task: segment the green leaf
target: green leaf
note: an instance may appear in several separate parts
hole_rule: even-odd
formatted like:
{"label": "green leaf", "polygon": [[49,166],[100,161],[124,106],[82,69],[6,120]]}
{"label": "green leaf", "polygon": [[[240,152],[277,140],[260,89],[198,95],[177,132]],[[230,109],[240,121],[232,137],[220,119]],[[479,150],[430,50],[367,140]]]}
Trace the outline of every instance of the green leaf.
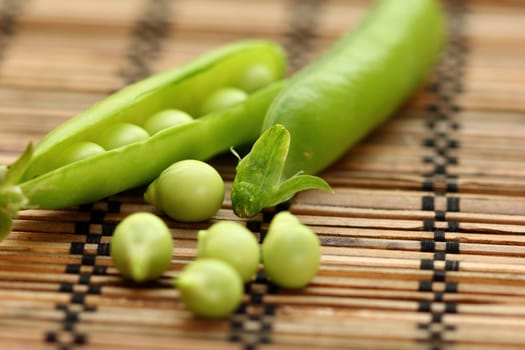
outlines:
{"label": "green leaf", "polygon": [[276,125],[267,130],[257,139],[249,153],[239,162],[236,168],[236,175],[232,185],[231,196],[233,209],[236,214],[241,217],[253,217],[265,207],[267,207],[267,203],[272,201],[272,193],[276,191],[279,184],[289,147],[290,139],[289,132],[281,125]]}
{"label": "green leaf", "polygon": [[276,124],[264,132],[254,144],[250,152],[239,163],[236,168],[236,175],[232,185],[231,196],[233,210],[239,217],[253,217],[263,209],[284,202],[292,197],[297,192],[309,189],[319,189],[331,191],[330,186],[320,177],[309,175],[296,175],[283,181],[282,175],[288,154],[290,143],[290,132],[282,125]]}
{"label": "green leaf", "polygon": [[319,189],[327,191],[332,193],[332,190],[328,183],[323,179],[317,176],[307,175],[297,175],[290,178],[280,184],[278,191],[275,192],[273,196],[273,202],[267,203],[271,206],[277,205],[286,201],[293,197],[297,193],[301,191],[312,189]]}

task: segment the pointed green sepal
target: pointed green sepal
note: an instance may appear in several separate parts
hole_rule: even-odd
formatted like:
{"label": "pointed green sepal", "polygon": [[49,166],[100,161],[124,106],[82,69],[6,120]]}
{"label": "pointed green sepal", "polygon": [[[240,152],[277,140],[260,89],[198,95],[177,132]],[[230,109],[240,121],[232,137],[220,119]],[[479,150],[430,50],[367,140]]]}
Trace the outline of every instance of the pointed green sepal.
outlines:
{"label": "pointed green sepal", "polygon": [[33,154],[33,145],[30,143],[22,154],[13,164],[8,167],[4,166],[0,167],[0,241],[11,232],[13,218],[17,216],[18,211],[29,207],[29,201],[17,184],[21,179],[29,165]]}
{"label": "pointed green sepal", "polygon": [[236,175],[232,184],[231,195],[233,211],[240,217],[252,217],[259,213],[262,209],[276,205],[286,201],[298,192],[309,189],[319,189],[331,191],[330,186],[322,178],[311,175],[296,175],[283,181],[282,175],[288,154],[290,143],[290,132],[282,125],[276,124],[264,132],[254,144],[251,150],[239,163],[236,168]]}

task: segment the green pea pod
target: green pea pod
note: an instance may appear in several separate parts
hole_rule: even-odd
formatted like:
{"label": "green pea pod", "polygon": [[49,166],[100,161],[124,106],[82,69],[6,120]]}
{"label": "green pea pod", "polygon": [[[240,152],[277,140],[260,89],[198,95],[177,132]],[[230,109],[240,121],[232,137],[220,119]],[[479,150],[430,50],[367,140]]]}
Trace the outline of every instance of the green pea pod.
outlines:
{"label": "green pea pod", "polygon": [[[9,180],[9,186],[16,185],[27,199],[30,206],[47,209],[59,208],[91,202],[146,183],[150,182],[172,163],[187,158],[204,160],[235,147],[253,142],[259,135],[265,114],[271,102],[286,82],[282,80],[286,69],[285,55],[277,44],[263,40],[250,40],[223,46],[185,65],[153,76],[129,86],[101,101],[58,127],[45,136],[25,158],[23,166],[17,166],[15,181]],[[149,117],[162,111],[174,109],[184,111],[196,119],[158,132],[151,136],[141,128]],[[247,98],[223,109],[213,111],[205,115],[199,115],[201,108],[207,97],[222,88],[242,89],[246,86]],[[89,145],[88,157],[64,165],[56,161],[65,149],[78,144]],[[125,125],[128,134],[121,140],[110,140],[111,148],[99,147],[101,134],[116,125]],[[258,75],[258,84],[246,77],[254,67],[267,72],[265,76]],[[0,189],[5,189],[10,170],[6,170]],[[18,209],[28,207],[22,204]],[[17,213],[9,212],[10,217]]]}
{"label": "green pea pod", "polygon": [[[339,158],[351,146],[360,140],[395,111],[420,85],[428,72],[437,60],[446,38],[445,24],[442,12],[436,0],[384,0],[377,3],[366,18],[356,30],[345,35],[328,50],[322,57],[293,76],[286,87],[273,101],[263,123],[263,131],[277,124],[284,126],[290,133],[290,145],[281,178],[276,181],[282,182],[298,173],[317,174]],[[261,193],[271,193],[270,188],[258,188],[258,194],[246,192],[246,183],[250,182],[250,177],[243,177],[243,181],[233,181],[232,194],[234,211],[248,217],[257,214],[255,203],[265,202],[257,197]],[[266,158],[266,151],[262,149],[259,153],[252,151],[248,156],[252,158]],[[238,174],[246,174],[239,163]],[[260,179],[254,178],[253,183],[261,183]],[[297,186],[296,192],[305,189]]]}
{"label": "green pea pod", "polygon": [[[175,69],[155,75],[131,85],[114,94],[59,126],[44,137],[35,147],[34,154],[23,179],[28,180],[53,170],[53,158],[57,156],[67,147],[76,142],[97,140],[102,131],[115,124],[122,122],[143,125],[148,117],[160,111],[176,108],[203,119],[199,114],[203,100],[219,88],[238,85],[243,78],[243,74],[255,65],[263,65],[271,70],[275,81],[284,76],[285,66],[284,56],[280,47],[271,42],[255,40],[239,42],[221,47]],[[242,116],[251,119],[257,118],[247,114]],[[246,137],[248,142],[254,136]],[[255,120],[251,125],[258,126]],[[248,133],[238,132],[245,135]],[[123,153],[127,151],[120,149]]]}

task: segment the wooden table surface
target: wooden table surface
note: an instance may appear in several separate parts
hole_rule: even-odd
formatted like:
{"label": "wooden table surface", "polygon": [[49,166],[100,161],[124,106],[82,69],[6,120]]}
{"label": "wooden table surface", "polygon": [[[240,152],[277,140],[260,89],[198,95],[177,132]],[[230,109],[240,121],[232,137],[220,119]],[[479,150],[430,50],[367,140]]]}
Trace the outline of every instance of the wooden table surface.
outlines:
{"label": "wooden table surface", "polygon": [[[0,349],[306,349],[525,349],[525,1],[443,1],[449,24],[449,42],[441,60],[427,82],[393,117],[322,174],[336,191],[332,196],[319,191],[304,191],[283,206],[269,209],[251,220],[240,220],[232,213],[228,195],[220,212],[209,222],[187,225],[166,219],[176,243],[171,267],[159,281],[140,288],[121,280],[108,255],[114,225],[132,212],[155,210],[142,200],[140,188],[89,205],[61,210],[29,210],[21,212],[11,235],[0,243]],[[289,56],[291,74],[318,56],[342,33],[354,27],[373,3],[366,0],[275,0],[255,1],[227,0],[3,0],[0,4],[0,164],[11,164],[30,141],[35,142],[56,126],[115,91],[146,76],[177,66],[225,43],[248,38],[267,38],[281,43]],[[322,264],[318,275],[306,289],[286,292],[270,283],[262,273],[247,285],[243,304],[231,318],[212,322],[196,318],[183,307],[171,281],[196,254],[196,231],[218,220],[231,219],[245,223],[261,240],[275,211],[288,209],[317,232],[322,242]],[[226,154],[210,161],[220,170],[229,189],[236,159]]]}

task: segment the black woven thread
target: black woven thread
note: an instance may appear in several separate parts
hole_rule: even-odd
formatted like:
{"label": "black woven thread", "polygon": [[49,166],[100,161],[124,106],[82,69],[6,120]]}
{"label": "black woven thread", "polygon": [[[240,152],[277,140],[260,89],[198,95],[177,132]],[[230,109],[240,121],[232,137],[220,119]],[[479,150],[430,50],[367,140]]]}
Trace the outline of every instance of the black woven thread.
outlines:
{"label": "black woven thread", "polygon": [[[61,283],[58,288],[58,292],[70,294],[69,303],[56,305],[56,309],[62,311],[64,315],[62,319],[60,332],[50,331],[44,334],[45,341],[49,343],[56,343],[58,349],[71,349],[76,345],[86,344],[88,340],[87,335],[78,331],[76,327],[82,313],[96,312],[96,306],[87,304],[85,299],[90,295],[97,295],[101,293],[101,286],[91,284],[93,275],[102,275],[106,273],[106,266],[97,265],[97,256],[109,256],[109,250],[101,247],[106,247],[107,243],[101,243],[101,237],[110,235],[111,231],[100,228],[105,226],[104,219],[107,212],[119,213],[121,203],[109,200],[97,203],[97,208],[93,205],[83,205],[78,210],[90,213],[89,222],[76,222],[74,234],[83,238],[70,243],[70,254],[78,257],[79,263],[65,265],[65,274],[78,275],[76,283]],[[86,250],[86,245],[97,245],[96,254],[91,253]],[[62,341],[59,333],[68,333],[67,341]],[[98,210],[98,206],[106,208]]]}
{"label": "black woven thread", "polygon": [[[11,0],[5,0],[2,7],[0,10],[0,61],[3,59],[11,38],[13,37],[16,31],[16,26],[18,18],[26,5],[27,1]],[[57,344],[62,349],[69,349],[66,345],[61,344],[58,333],[55,331],[46,331],[43,335],[44,340],[48,343]],[[71,322],[78,318],[74,313],[65,311],[64,315],[63,328],[71,328]],[[63,283],[59,285],[59,291],[69,292],[74,290],[74,286]],[[57,310],[66,310],[66,308],[61,305],[57,305]]]}
{"label": "black woven thread", "polygon": [[1,9],[0,10],[0,61],[3,61],[4,56],[8,46],[11,38],[15,35],[17,24],[18,18],[26,5],[27,0],[5,0]]}
{"label": "black woven thread", "polygon": [[[420,251],[433,253],[432,259],[425,258],[420,261],[420,269],[433,272],[428,279],[420,281],[419,291],[432,293],[432,300],[424,300],[419,302],[418,311],[430,314],[430,321],[419,325],[419,329],[425,329],[429,331],[424,342],[430,345],[432,349],[437,350],[443,349],[448,343],[445,339],[445,332],[454,331],[454,327],[449,327],[442,322],[444,314],[457,312],[457,303],[447,301],[447,294],[458,293],[458,283],[447,281],[447,274],[451,271],[457,271],[461,268],[457,259],[448,260],[448,254],[460,254],[460,242],[447,239],[446,232],[457,232],[461,230],[460,223],[455,220],[448,220],[448,212],[460,212],[460,198],[449,194],[458,192],[457,177],[450,173],[449,167],[458,164],[458,158],[452,155],[461,147],[460,142],[452,136],[461,127],[454,119],[455,114],[461,109],[454,105],[454,97],[462,90],[461,83],[462,67],[464,50],[458,50],[462,26],[462,15],[465,10],[463,1],[447,1],[446,6],[449,20],[450,42],[440,64],[436,69],[436,76],[437,82],[430,84],[429,89],[434,95],[436,102],[428,106],[426,110],[428,120],[426,125],[432,136],[423,140],[423,146],[432,154],[424,156],[421,162],[434,165],[432,171],[426,175],[422,184],[422,189],[427,192],[432,192],[432,195],[426,194],[422,197],[422,210],[433,212],[433,218],[423,220],[423,230],[435,233],[432,240],[426,239],[421,241]],[[445,200],[447,208],[436,208],[437,199]],[[448,228],[444,230],[435,229],[444,225]],[[438,284],[441,288],[434,288]]]}
{"label": "black woven thread", "polygon": [[[44,337],[46,342],[56,344],[60,350],[71,349],[76,345],[82,345],[88,343],[88,336],[77,331],[75,327],[81,312],[96,312],[96,306],[86,304],[86,296],[102,293],[101,286],[90,284],[92,275],[106,275],[106,266],[97,265],[97,256],[109,256],[109,244],[101,241],[102,236],[111,236],[115,227],[115,223],[104,223],[105,213],[120,213],[120,202],[108,200],[103,202],[105,210],[94,209],[93,205],[84,205],[80,207],[80,211],[89,211],[91,221],[75,223],[75,234],[85,236],[85,240],[72,242],[70,248],[70,254],[80,256],[80,263],[66,265],[65,273],[78,275],[78,282],[74,284],[61,284],[58,290],[71,294],[70,303],[65,305],[57,305],[57,309],[62,310],[64,314],[61,332],[69,333],[68,342],[61,341],[59,333],[54,331],[45,332]],[[150,0],[146,6],[133,29],[131,43],[126,53],[127,63],[118,73],[124,80],[126,85],[141,79],[151,74],[150,62],[158,55],[161,49],[161,43],[168,33],[168,19],[170,2],[166,0]],[[96,245],[96,253],[86,253],[86,244]],[[72,311],[79,309],[77,305],[81,305],[80,311]],[[78,288],[79,284],[85,288]]]}
{"label": "black woven thread", "polygon": [[[102,242],[101,237],[106,236],[111,236],[115,227],[115,223],[104,223],[106,213],[120,213],[120,202],[109,200],[97,204],[103,203],[105,210],[97,209],[92,205],[85,205],[80,207],[80,211],[87,211],[91,214],[89,222],[78,222],[75,226],[75,233],[80,236],[85,236],[84,240],[72,242],[70,248],[70,254],[80,256],[80,263],[66,265],[65,273],[78,275],[78,282],[74,284],[61,283],[58,290],[70,294],[70,303],[65,305],[57,305],[57,309],[62,310],[64,314],[61,332],[69,333],[68,342],[61,341],[59,334],[53,331],[45,333],[44,338],[47,343],[56,343],[59,349],[71,349],[76,345],[82,345],[88,343],[88,338],[86,334],[80,333],[75,329],[81,312],[96,312],[96,306],[86,304],[86,296],[101,294],[102,290],[101,286],[91,284],[91,275],[106,275],[106,266],[97,265],[97,256],[109,256],[109,244]],[[118,73],[124,80],[128,84],[141,79],[151,74],[150,63],[159,53],[161,49],[160,43],[168,31],[169,2],[165,0],[150,0],[147,5],[133,30],[131,43],[126,54],[128,64]],[[96,251],[92,253],[86,253],[86,244],[96,245]],[[78,305],[82,306],[79,311],[72,310],[79,310]],[[79,289],[78,286],[85,286]]]}
{"label": "black woven thread", "polygon": [[[275,311],[275,306],[265,302],[265,295],[276,292],[278,288],[268,280],[263,269],[257,273],[254,279],[245,285],[245,291],[249,297],[247,302],[242,304],[231,318],[230,325],[229,340],[233,342],[238,342],[242,344],[244,350],[249,350],[255,349],[258,345],[271,342],[272,322]],[[247,227],[259,236],[259,244],[263,242],[267,232],[261,228],[268,226],[276,212],[286,209],[286,207],[279,206],[272,210],[264,210],[260,220],[252,220],[247,222]],[[252,326],[247,328],[248,321]]]}
{"label": "black woven thread", "polygon": [[309,55],[315,45],[314,41],[316,37],[316,33],[318,26],[318,22],[322,9],[322,0],[291,0],[288,11],[291,14],[289,31],[287,33],[287,39],[284,46],[288,57],[290,72],[294,72],[301,68],[309,62]]}
{"label": "black woven thread", "polygon": [[[259,344],[271,343],[272,321],[276,310],[276,306],[265,302],[265,295],[277,292],[277,287],[267,279],[264,271],[260,271],[254,280],[246,284],[245,289],[249,296],[248,302],[240,306],[230,321],[230,330],[229,337],[230,341],[241,343],[245,350],[256,349]],[[290,19],[290,25],[285,46],[288,55],[290,71],[293,72],[301,68],[308,63],[308,54],[313,48],[318,19],[322,9],[322,0],[292,0],[289,7]],[[289,209],[289,203],[283,203],[272,209],[264,210],[261,215],[261,219],[248,221],[247,228],[258,234],[260,243],[264,241],[267,232],[262,227],[267,227],[277,212]],[[247,322],[254,322],[258,325],[252,329],[246,327]]]}
{"label": "black woven thread", "polygon": [[143,15],[137,20],[136,24],[132,30],[132,38],[126,54],[127,59],[127,63],[118,74],[125,80],[126,85],[142,79],[148,76],[152,73],[151,64],[157,57],[161,51],[163,42],[169,33],[171,9],[172,1],[166,0],[150,0],[141,12]]}

